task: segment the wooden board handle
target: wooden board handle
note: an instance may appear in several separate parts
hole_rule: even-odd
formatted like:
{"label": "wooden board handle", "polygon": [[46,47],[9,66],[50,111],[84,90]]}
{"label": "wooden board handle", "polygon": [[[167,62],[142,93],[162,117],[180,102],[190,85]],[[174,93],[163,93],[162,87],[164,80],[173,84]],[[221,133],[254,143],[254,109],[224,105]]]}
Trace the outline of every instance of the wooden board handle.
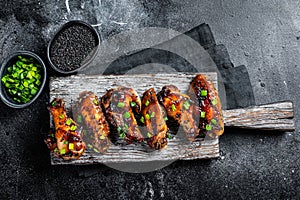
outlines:
{"label": "wooden board handle", "polygon": [[293,118],[294,116],[293,103],[288,101],[286,102],[281,102],[263,105],[245,108],[228,110],[223,111],[224,118],[224,122],[225,126],[229,127],[233,127],[249,129],[271,130],[282,131],[295,131],[295,126]]}

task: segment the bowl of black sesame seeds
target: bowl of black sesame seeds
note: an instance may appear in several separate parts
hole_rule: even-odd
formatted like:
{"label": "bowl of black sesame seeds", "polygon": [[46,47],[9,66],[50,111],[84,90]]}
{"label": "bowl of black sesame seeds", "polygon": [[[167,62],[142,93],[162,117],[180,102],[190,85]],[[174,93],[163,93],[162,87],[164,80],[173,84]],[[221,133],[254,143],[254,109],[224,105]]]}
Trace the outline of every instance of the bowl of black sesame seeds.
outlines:
{"label": "bowl of black sesame seeds", "polygon": [[76,74],[80,70],[84,69],[95,57],[97,53],[100,41],[99,33],[90,25],[82,21],[77,20],[75,21],[70,21],[63,25],[56,33],[49,43],[47,49],[47,55],[50,66],[57,72],[64,75]]}

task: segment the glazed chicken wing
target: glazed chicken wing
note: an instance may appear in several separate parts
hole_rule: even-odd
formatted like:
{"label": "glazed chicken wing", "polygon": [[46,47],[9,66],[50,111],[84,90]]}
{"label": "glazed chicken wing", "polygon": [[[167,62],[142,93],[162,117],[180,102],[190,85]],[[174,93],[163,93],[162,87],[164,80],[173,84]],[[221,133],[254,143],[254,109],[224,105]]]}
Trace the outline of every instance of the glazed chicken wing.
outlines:
{"label": "glazed chicken wing", "polygon": [[223,134],[224,130],[224,125],[222,116],[222,112],[221,103],[217,92],[214,87],[213,83],[209,82],[203,74],[198,74],[192,81],[189,88],[188,94],[192,100],[198,103],[197,110],[200,110],[200,121],[199,126],[201,134],[207,134],[212,137],[219,136]]}
{"label": "glazed chicken wing", "polygon": [[106,118],[111,127],[111,130],[115,133],[117,132],[121,138],[124,138],[128,144],[135,142],[143,142],[143,137],[138,127],[136,119],[133,113],[139,113],[141,108],[141,101],[138,95],[134,89],[130,88],[122,87],[117,88],[108,90],[106,94],[101,98],[101,102],[103,107]]}
{"label": "glazed chicken wing", "polygon": [[194,109],[195,105],[194,102],[186,95],[181,93],[179,89],[176,86],[172,85],[168,85],[163,87],[159,94],[158,93],[160,103],[165,107],[168,117],[169,117],[175,120],[183,129],[186,134],[187,138],[191,141],[193,141],[199,134],[198,122],[199,118],[197,114],[193,113],[193,112],[197,111]]}
{"label": "glazed chicken wing", "polygon": [[106,120],[99,103],[98,98],[94,93],[90,92],[84,91],[79,96],[78,102],[76,103],[76,107],[74,111],[74,118],[78,123],[84,127],[83,135],[83,139],[86,143],[88,148],[98,153],[105,153],[110,145],[109,132],[110,134],[109,126]]}
{"label": "glazed chicken wing", "polygon": [[53,117],[55,128],[55,132],[54,137],[46,139],[46,142],[49,148],[57,155],[67,160],[72,159],[77,159],[83,154],[86,147],[79,134],[78,130],[78,126],[75,121],[67,116],[65,108],[63,99],[56,98],[49,104],[48,108]]}
{"label": "glazed chicken wing", "polygon": [[142,103],[142,116],[140,120],[141,122],[145,124],[147,131],[147,138],[148,136],[147,142],[150,147],[157,150],[163,148],[167,145],[167,134],[168,128],[165,121],[166,114],[165,110],[159,103],[156,94],[155,90],[152,88],[148,90],[143,94]]}

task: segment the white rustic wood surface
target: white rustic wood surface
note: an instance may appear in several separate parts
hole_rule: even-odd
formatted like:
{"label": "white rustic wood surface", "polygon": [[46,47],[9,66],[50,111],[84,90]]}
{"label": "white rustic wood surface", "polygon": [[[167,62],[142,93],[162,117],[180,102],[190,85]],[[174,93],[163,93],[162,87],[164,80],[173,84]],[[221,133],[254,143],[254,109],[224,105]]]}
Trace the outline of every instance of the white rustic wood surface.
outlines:
{"label": "white rustic wood surface", "polygon": [[[176,74],[156,74],[122,75],[117,76],[113,75],[104,76],[100,75],[80,75],[64,77],[51,77],[50,82],[50,101],[55,98],[63,98],[66,103],[66,108],[69,110],[77,99],[80,93],[85,90],[94,92],[99,97],[105,94],[106,90],[114,87],[123,86],[134,88],[141,97],[143,92],[152,87],[158,92],[165,85],[172,84],[178,87],[182,92],[186,92],[192,79],[197,74],[190,74],[178,73]],[[147,145],[143,144],[134,144],[122,146],[111,145],[106,155],[99,154],[95,155],[87,151],[79,160],[65,161],[51,155],[51,162],[53,165],[64,164],[80,164],[103,163],[141,162],[156,161],[164,161],[181,159],[182,160],[210,158],[215,158],[219,156],[219,138],[207,139],[201,142],[188,143],[185,137],[170,140],[166,149],[159,151],[151,151]],[[266,105],[256,106],[247,108],[228,110],[223,110],[224,123],[226,127],[231,127],[251,129],[286,131],[295,131],[293,102],[280,102]],[[213,82],[217,89],[217,73],[205,73],[209,81]]]}
{"label": "white rustic wood surface", "polygon": [[[67,109],[71,108],[72,103],[76,101],[80,93],[85,90],[94,92],[98,96],[100,97],[105,94],[106,90],[115,87],[120,86],[133,87],[141,97],[142,93],[153,86],[158,93],[164,85],[172,84],[178,87],[182,92],[186,92],[192,79],[196,74],[189,74],[179,73],[177,74],[167,74],[123,75],[119,76],[111,75],[106,76],[98,75],[80,75],[64,77],[50,77],[50,101],[55,98],[62,98],[65,100]],[[189,143],[186,138],[180,139],[176,138],[169,141],[167,148],[159,151],[151,151],[147,145],[135,144],[121,146],[111,145],[107,153],[103,155],[99,154],[96,155],[86,151],[82,157],[78,160],[66,161],[51,155],[51,162],[53,165],[64,164],[80,164],[103,163],[137,162],[158,161],[164,161],[181,159],[182,160],[196,159],[211,158],[215,158],[219,156],[219,142],[218,138],[205,140],[202,142]],[[213,82],[217,88],[217,73],[205,73],[207,79]]]}

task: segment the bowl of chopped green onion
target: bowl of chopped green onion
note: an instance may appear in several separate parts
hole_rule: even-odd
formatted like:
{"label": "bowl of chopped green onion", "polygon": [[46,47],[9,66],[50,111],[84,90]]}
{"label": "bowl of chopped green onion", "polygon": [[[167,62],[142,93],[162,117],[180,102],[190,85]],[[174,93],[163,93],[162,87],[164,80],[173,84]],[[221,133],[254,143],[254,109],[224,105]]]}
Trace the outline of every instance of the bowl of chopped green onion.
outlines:
{"label": "bowl of chopped green onion", "polygon": [[40,57],[33,52],[25,51],[19,51],[12,54],[5,59],[1,66],[0,73],[1,82],[0,87],[0,97],[5,104],[11,107],[16,108],[23,108],[28,106],[36,100],[42,91],[46,81],[46,68],[44,63]]}

